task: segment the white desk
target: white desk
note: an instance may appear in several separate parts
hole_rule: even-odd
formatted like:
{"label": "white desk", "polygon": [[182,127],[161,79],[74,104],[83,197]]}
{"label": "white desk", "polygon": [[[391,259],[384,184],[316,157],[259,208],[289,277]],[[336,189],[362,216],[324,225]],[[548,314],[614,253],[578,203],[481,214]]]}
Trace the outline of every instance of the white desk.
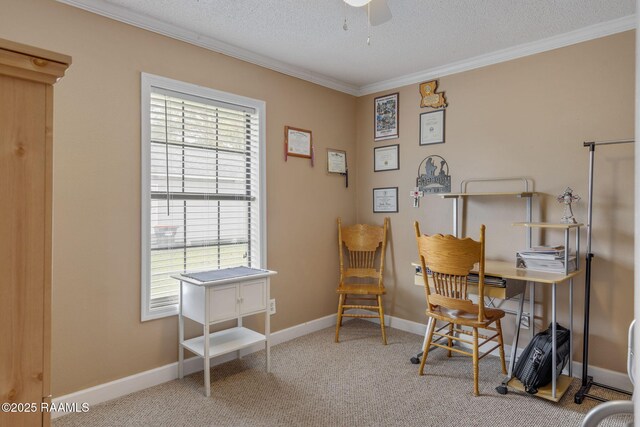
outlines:
{"label": "white desk", "polygon": [[[556,352],[557,348],[555,327],[556,323],[556,289],[558,284],[569,281],[569,291],[570,347],[569,376],[562,375],[556,380],[556,367],[553,363],[552,372],[552,383],[545,387],[540,388],[537,396],[558,402],[571,384],[573,351],[573,321],[573,277],[579,274],[579,270],[567,274],[561,273],[552,273],[516,268],[512,262],[485,260],[485,274],[498,277],[523,282],[523,286],[520,290],[520,297],[515,321],[516,327],[511,349],[511,356],[509,364],[508,375],[503,382],[503,386],[510,386],[516,389],[525,390],[520,381],[513,377],[516,354],[520,331],[522,312],[524,301],[524,283],[544,285],[552,285],[552,323],[553,327],[552,336],[552,360],[556,360]],[[506,288],[500,288],[485,286],[485,296],[501,298],[500,294],[506,295],[513,292],[507,290],[509,286],[509,281]],[[423,280],[421,274],[416,274],[414,283],[423,287]],[[473,293],[471,286],[469,293]]]}
{"label": "white desk", "polygon": [[[268,310],[270,295],[270,276],[278,273],[267,270],[253,270],[249,276],[246,268],[239,268],[242,272],[232,269],[221,270],[227,277],[203,281],[183,275],[171,276],[180,281],[179,328],[179,378],[183,379],[184,348],[204,358],[204,374],[205,396],[210,397],[210,358],[236,351],[239,358],[241,349],[260,343],[265,343],[266,359],[266,371],[270,372],[270,315]],[[242,326],[242,317],[265,312],[264,335]],[[203,325],[203,335],[184,341],[184,321],[185,317]],[[237,326],[213,333],[209,331],[211,324],[237,319]]]}

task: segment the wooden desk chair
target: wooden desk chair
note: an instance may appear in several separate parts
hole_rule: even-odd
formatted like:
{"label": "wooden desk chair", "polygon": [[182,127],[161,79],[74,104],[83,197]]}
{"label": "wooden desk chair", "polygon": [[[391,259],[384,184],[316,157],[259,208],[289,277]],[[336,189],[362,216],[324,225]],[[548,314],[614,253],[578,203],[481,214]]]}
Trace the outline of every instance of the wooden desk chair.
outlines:
{"label": "wooden desk chair", "polygon": [[[383,343],[387,345],[384,321],[384,314],[382,296],[386,293],[383,282],[384,262],[386,247],[389,218],[385,218],[383,226],[377,226],[365,224],[357,224],[350,226],[342,226],[340,217],[337,219],[338,229],[340,272],[339,284],[336,291],[339,295],[335,342],[339,342],[339,333],[343,317],[362,318],[378,318],[380,321]],[[377,314],[360,314],[344,313],[350,309],[362,309],[377,312]],[[354,304],[355,300],[361,303]]]}
{"label": "wooden desk chair", "polygon": [[[424,367],[430,347],[434,346],[447,349],[449,358],[452,351],[473,357],[474,387],[474,394],[478,396],[478,361],[496,348],[499,350],[503,374],[507,373],[506,368],[502,332],[500,320],[506,313],[501,310],[484,307],[484,291],[485,225],[480,227],[480,242],[467,238],[460,239],[450,235],[438,235],[429,236],[421,234],[418,222],[414,224],[427,304],[426,314],[430,317],[419,374],[424,376]],[[475,304],[468,298],[467,285],[467,276],[477,262],[479,266],[478,300],[481,304]],[[453,346],[453,340],[471,344],[473,349],[472,353]],[[497,344],[480,356],[479,347],[494,341],[497,337]],[[448,333],[441,333],[435,330],[436,321],[448,322],[441,330],[448,326]],[[446,339],[447,345],[432,342],[435,335]],[[472,341],[454,336],[455,332],[473,336]],[[479,335],[478,328],[494,332],[492,336]],[[433,284],[431,289],[429,283],[429,275]],[[463,325],[473,330],[462,329]],[[479,337],[483,340],[479,344]]]}

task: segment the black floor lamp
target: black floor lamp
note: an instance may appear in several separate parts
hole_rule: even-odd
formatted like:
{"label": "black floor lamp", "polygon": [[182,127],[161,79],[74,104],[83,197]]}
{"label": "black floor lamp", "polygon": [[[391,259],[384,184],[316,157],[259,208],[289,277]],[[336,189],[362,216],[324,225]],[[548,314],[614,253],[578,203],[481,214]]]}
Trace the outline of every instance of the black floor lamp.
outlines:
{"label": "black floor lamp", "polygon": [[593,192],[594,162],[595,152],[595,146],[634,143],[633,139],[625,140],[601,141],[584,142],[584,147],[589,147],[589,171],[588,194],[587,236],[586,262],[585,279],[585,298],[584,321],[583,347],[582,383],[580,388],[574,397],[575,403],[580,404],[587,398],[603,402],[608,400],[588,393],[592,387],[595,386],[628,395],[632,394],[628,392],[614,387],[592,381],[594,378],[588,375],[589,325],[590,296],[592,259],[594,255],[591,251]]}

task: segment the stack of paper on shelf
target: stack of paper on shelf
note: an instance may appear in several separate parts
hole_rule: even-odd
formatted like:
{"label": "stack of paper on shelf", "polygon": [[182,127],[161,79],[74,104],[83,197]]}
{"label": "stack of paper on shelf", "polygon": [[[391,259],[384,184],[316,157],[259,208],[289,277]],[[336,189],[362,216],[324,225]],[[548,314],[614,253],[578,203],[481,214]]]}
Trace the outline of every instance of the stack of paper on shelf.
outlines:
{"label": "stack of paper on shelf", "polygon": [[[518,252],[516,256],[516,267],[540,271],[544,271],[558,273],[565,273],[565,250],[564,246],[537,246]],[[571,255],[568,259],[568,265],[567,272],[575,271],[576,267],[576,257]]]}
{"label": "stack of paper on shelf", "polygon": [[[488,275],[485,275],[484,281],[485,285],[489,286],[502,287],[506,287],[506,280],[501,277]],[[479,283],[479,277],[477,273],[470,273],[468,276],[468,283],[475,285]],[[415,267],[416,274],[420,275],[422,274],[420,265]],[[427,273],[430,277],[432,273],[430,269],[427,268]]]}
{"label": "stack of paper on shelf", "polygon": [[[502,287],[506,287],[506,280],[500,277],[485,275],[484,280],[484,284],[488,286]],[[473,284],[479,284],[479,277],[477,273],[472,273],[468,275],[468,283]]]}

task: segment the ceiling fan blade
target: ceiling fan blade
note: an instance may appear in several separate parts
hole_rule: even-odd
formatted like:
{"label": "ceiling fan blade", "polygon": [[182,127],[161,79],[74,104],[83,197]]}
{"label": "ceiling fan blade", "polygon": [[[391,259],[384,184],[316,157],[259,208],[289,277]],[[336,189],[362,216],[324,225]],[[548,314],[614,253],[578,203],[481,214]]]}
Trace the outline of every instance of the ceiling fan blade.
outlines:
{"label": "ceiling fan blade", "polygon": [[391,10],[390,10],[386,0],[372,0],[369,5],[370,9],[370,25],[375,26],[380,25],[388,21],[392,18]]}

